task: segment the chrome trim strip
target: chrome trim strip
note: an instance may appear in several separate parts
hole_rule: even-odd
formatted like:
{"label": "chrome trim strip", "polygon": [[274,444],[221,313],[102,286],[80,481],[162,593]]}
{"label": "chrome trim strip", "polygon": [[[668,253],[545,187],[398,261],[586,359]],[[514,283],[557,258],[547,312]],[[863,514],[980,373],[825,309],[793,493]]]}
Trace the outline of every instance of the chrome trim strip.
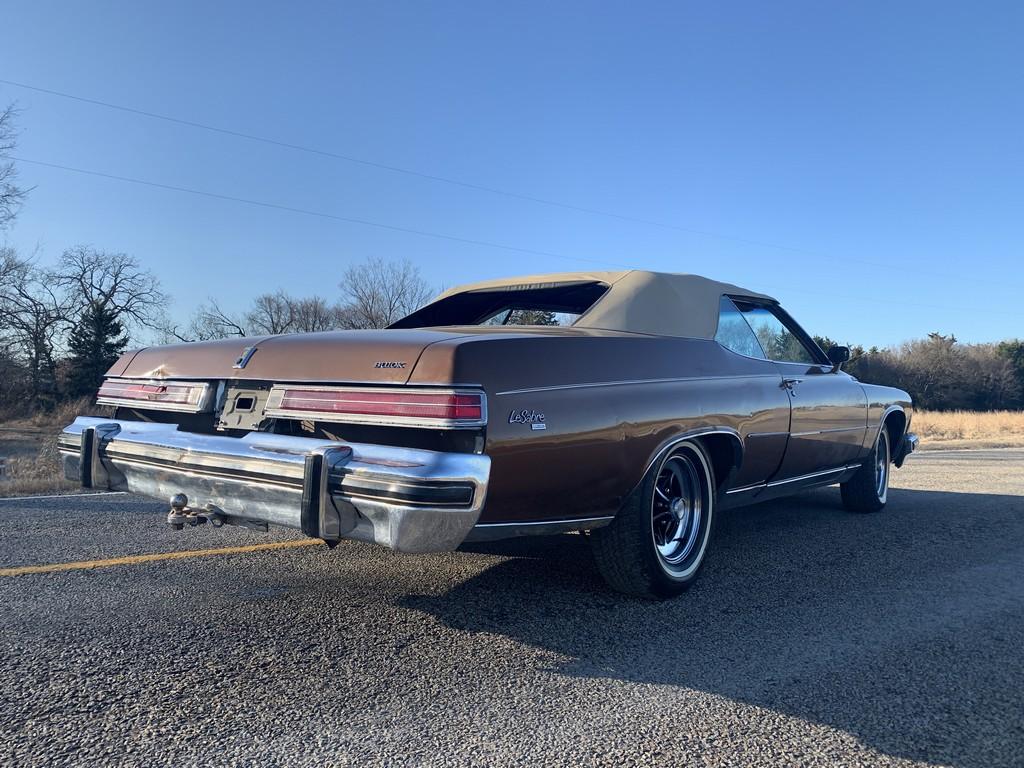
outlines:
{"label": "chrome trim strip", "polygon": [[790,437],[801,437],[825,434],[832,434],[836,433],[858,431],[863,432],[867,430],[867,424],[857,427],[836,428],[819,430],[815,430],[802,432],[790,433]]}
{"label": "chrome trim strip", "polygon": [[764,483],[757,483],[733,489],[726,491],[726,495],[748,492],[756,490],[770,488],[788,484],[832,475],[859,468],[858,464],[849,464],[843,466],[775,481]]}
{"label": "chrome trim strip", "polygon": [[419,506],[431,506],[447,508],[465,508],[472,505],[475,489],[471,483],[435,481],[406,482],[359,477],[346,472],[343,464],[330,474],[330,479],[338,490],[337,496],[349,499],[360,498],[392,501]]}
{"label": "chrome trim strip", "polygon": [[757,483],[750,485],[744,486],[732,489],[726,491],[726,495],[747,492],[762,489],[767,485],[764,483]]}
{"label": "chrome trim strip", "polygon": [[228,481],[232,481],[278,487],[293,490],[301,487],[302,478],[289,477],[286,472],[277,476],[251,471],[231,471],[227,469],[197,466],[183,462],[163,461],[146,457],[132,457],[120,451],[108,448],[104,453],[105,457],[120,466],[132,467],[141,470],[154,469],[176,470],[193,476]]}
{"label": "chrome trim strip", "polygon": [[483,542],[530,535],[555,535],[564,533],[595,529],[606,526],[613,520],[615,516],[600,516],[596,517],[557,520],[549,521],[530,521],[503,523],[485,523],[477,524],[466,538],[466,542]]}
{"label": "chrome trim strip", "polygon": [[244,369],[257,351],[258,347],[258,343],[244,349],[241,355],[232,366],[233,369]]}
{"label": "chrome trim strip", "polygon": [[[422,427],[440,429],[477,429],[486,425],[488,417],[486,393],[481,389],[472,389],[447,387],[443,388],[424,388],[401,385],[393,387],[358,387],[342,385],[289,385],[275,384],[270,390],[264,415],[271,418],[306,419],[335,423],[364,424],[384,426]],[[330,412],[284,409],[282,405],[285,390],[302,391],[327,391],[399,394],[462,394],[480,397],[481,415],[480,419],[447,419],[428,417],[413,417],[361,414],[342,414]]]}
{"label": "chrome trim strip", "polygon": [[[407,386],[405,382],[389,382],[378,379],[374,380],[341,379],[336,378],[323,380],[306,378],[296,379],[284,377],[260,377],[246,376],[235,372],[201,377],[195,376],[176,376],[172,381],[189,383],[216,380],[225,381],[229,386],[249,382],[265,382],[270,381],[281,384],[324,386],[358,386],[387,388],[392,386],[396,388]],[[417,387],[469,389],[482,389],[483,385],[477,382],[423,381],[409,382],[408,387]],[[151,383],[172,383],[167,379],[146,379]],[[108,378],[122,378],[112,376]]]}
{"label": "chrome trim strip", "polygon": [[860,465],[855,464],[851,465],[846,465],[838,467],[775,481],[766,483],[766,487],[774,487],[791,483],[823,477],[835,474],[839,474],[845,471],[858,468]]}
{"label": "chrome trim strip", "polygon": [[682,442],[698,437],[713,434],[726,434],[736,439],[741,453],[742,461],[743,442],[742,438],[736,430],[726,427],[712,427],[708,428],[699,428],[675,437],[663,444],[655,453],[643,471],[641,478],[645,477],[650,470],[658,460],[675,446]]}
{"label": "chrome trim strip", "polygon": [[550,521],[528,521],[501,523],[479,523],[474,527],[480,529],[495,529],[505,527],[514,527],[537,526],[588,523],[592,522],[609,521],[615,518],[613,514],[608,516],[602,516],[582,518],[573,518]]}
{"label": "chrome trim strip", "polygon": [[510,395],[569,389],[598,388],[632,385],[654,384],[695,381],[730,380],[768,378],[774,380],[780,378],[775,374],[750,374],[734,376],[678,377],[615,381],[557,385],[538,387],[514,389],[496,392],[495,395]]}

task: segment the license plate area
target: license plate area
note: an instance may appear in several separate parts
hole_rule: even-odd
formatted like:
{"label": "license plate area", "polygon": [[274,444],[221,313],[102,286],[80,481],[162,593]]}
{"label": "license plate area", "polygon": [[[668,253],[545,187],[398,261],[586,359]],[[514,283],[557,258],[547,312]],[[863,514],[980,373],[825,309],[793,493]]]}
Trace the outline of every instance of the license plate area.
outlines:
{"label": "license plate area", "polygon": [[221,430],[232,429],[247,430],[251,431],[256,430],[265,419],[264,414],[270,390],[269,387],[264,389],[252,387],[236,387],[232,386],[227,389],[222,410],[218,419],[217,429]]}

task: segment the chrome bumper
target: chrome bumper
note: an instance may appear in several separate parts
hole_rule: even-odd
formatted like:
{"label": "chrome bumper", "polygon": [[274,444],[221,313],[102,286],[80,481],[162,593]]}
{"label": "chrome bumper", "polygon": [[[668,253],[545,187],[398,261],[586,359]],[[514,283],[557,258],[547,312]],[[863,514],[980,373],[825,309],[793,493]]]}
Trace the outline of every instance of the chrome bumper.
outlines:
{"label": "chrome bumper", "polygon": [[907,433],[902,439],[893,457],[893,462],[897,468],[901,467],[907,456],[917,450],[919,443],[919,439],[917,435],[912,433]]}
{"label": "chrome bumper", "polygon": [[329,541],[347,538],[378,543],[406,553],[454,550],[474,528],[484,504],[491,460],[485,455],[440,452],[365,444],[348,443],[255,432],[239,438],[181,432],[176,425],[81,417],[64,429],[58,441],[65,475],[86,487],[127,491],[165,500],[183,492],[194,505],[205,505],[232,521],[290,527]]}

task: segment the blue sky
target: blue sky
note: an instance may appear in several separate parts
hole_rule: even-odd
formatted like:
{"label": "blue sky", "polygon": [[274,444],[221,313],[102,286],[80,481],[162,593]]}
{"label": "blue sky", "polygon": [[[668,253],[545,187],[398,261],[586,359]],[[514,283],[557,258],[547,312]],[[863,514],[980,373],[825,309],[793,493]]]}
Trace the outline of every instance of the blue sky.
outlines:
{"label": "blue sky", "polygon": [[77,242],[135,255],[160,276],[182,317],[209,295],[241,309],[254,294],[277,289],[334,297],[345,266],[369,256],[412,260],[436,286],[508,274],[622,266],[704,274],[773,293],[810,331],[864,344],[891,344],[938,329],[974,342],[1024,335],[1024,6],[1016,2],[546,3],[61,3],[3,0],[0,78],[526,195],[669,225],[658,226],[531,202],[191,128],[0,84],[0,105],[16,99],[23,110],[19,157],[552,254],[538,255],[443,240],[21,164],[22,181],[36,188],[7,242],[48,262]]}

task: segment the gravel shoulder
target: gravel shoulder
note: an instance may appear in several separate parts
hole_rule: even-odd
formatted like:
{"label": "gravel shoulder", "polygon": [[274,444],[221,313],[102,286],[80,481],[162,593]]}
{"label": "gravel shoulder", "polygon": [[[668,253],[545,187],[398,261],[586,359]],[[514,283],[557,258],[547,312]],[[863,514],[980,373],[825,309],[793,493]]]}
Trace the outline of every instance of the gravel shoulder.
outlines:
{"label": "gravel shoulder", "polygon": [[[1024,756],[1024,449],[918,453],[897,473],[887,510],[874,516],[845,513],[834,487],[722,515],[710,559],[697,585],[680,599],[664,603],[639,602],[608,592],[596,572],[582,536],[566,536],[486,545],[447,555],[410,556],[356,543],[167,561],[70,572],[0,577],[0,760],[11,765],[681,765],[898,765],[1021,766]],[[0,567],[292,540],[290,533],[263,535],[237,529],[170,532],[163,524],[163,505],[124,495],[0,502]]]}

